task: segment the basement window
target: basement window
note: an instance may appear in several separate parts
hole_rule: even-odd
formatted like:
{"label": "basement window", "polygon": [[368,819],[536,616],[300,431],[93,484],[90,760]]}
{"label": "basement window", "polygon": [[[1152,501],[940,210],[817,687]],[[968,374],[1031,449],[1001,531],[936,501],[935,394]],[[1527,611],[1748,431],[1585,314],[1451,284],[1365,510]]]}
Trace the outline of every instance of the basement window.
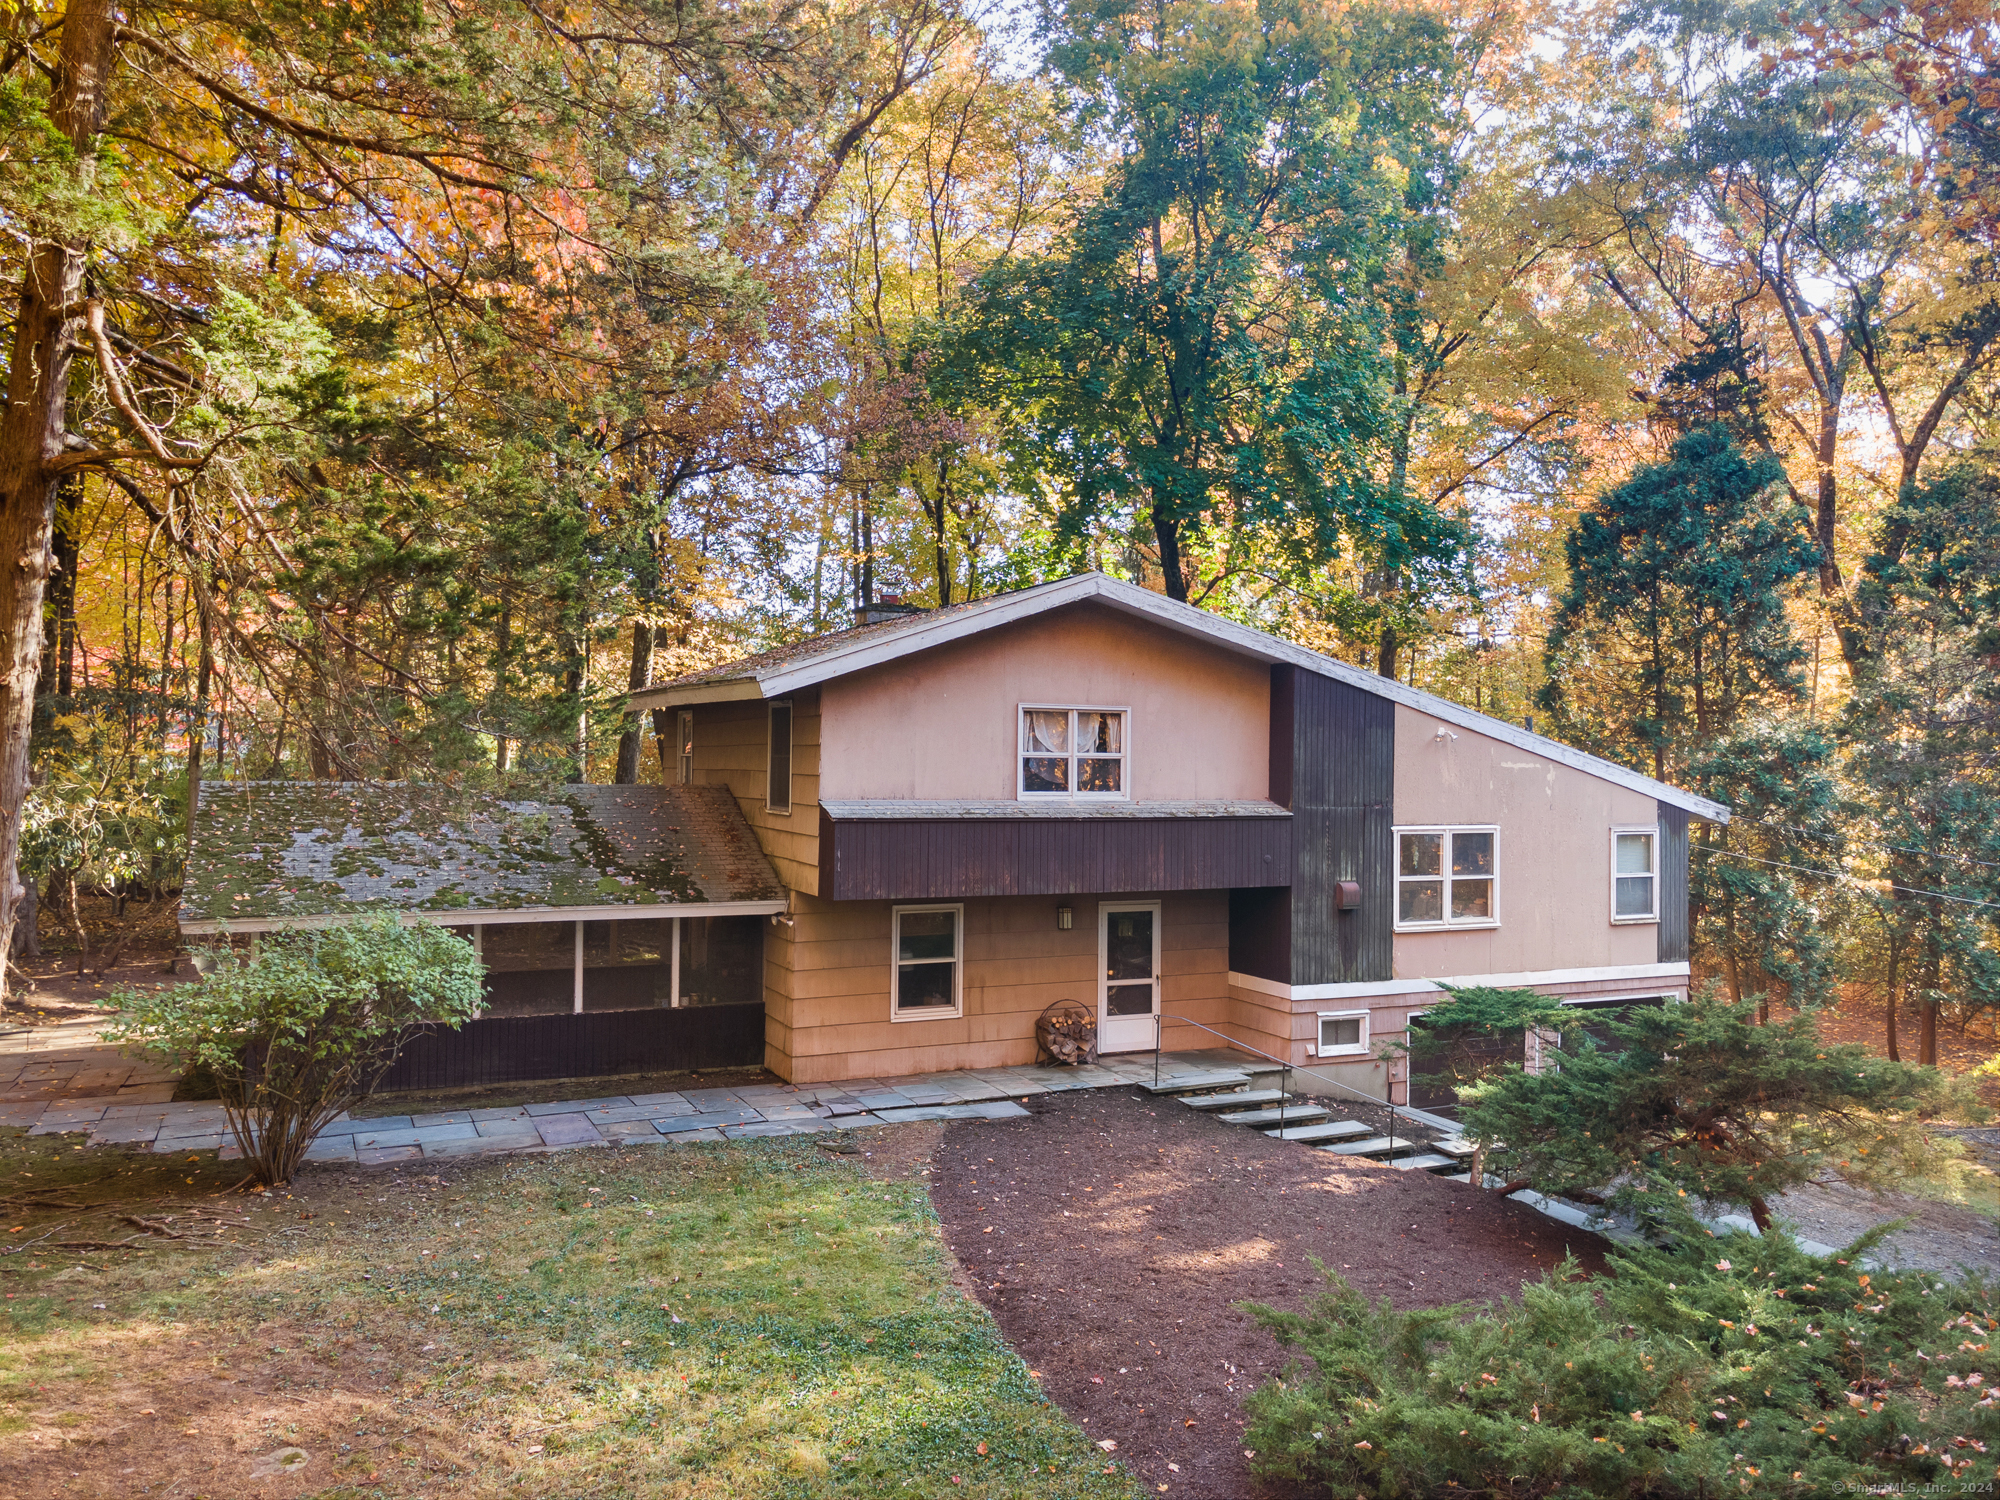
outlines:
{"label": "basement window", "polygon": [[1497,827],[1397,828],[1398,851],[1396,929],[1423,930],[1497,926]]}
{"label": "basement window", "polygon": [[1369,1049],[1368,1028],[1368,1011],[1318,1013],[1318,1038],[1316,1055],[1321,1058],[1366,1055]]}

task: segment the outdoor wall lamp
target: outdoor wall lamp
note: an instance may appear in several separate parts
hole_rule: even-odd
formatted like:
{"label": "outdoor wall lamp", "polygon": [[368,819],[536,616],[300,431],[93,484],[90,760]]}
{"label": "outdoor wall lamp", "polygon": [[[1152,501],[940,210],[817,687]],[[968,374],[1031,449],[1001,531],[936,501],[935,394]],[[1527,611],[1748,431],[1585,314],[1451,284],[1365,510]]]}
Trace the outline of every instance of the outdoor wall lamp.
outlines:
{"label": "outdoor wall lamp", "polygon": [[1440,725],[1434,736],[1434,742],[1456,741],[1460,735]]}
{"label": "outdoor wall lamp", "polygon": [[1073,929],[1073,908],[1066,905],[1060,905],[1056,910],[1057,929],[1066,931]]}

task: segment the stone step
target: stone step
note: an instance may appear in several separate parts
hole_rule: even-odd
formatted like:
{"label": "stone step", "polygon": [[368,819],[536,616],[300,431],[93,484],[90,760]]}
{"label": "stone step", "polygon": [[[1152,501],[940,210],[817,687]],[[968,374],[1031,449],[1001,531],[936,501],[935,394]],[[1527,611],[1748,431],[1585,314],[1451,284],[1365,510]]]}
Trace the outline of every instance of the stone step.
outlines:
{"label": "stone step", "polygon": [[1299,1125],[1327,1119],[1331,1112],[1323,1106],[1307,1104],[1287,1104],[1281,1106],[1219,1116],[1224,1122],[1258,1128]]}
{"label": "stone step", "polygon": [[1371,1127],[1352,1121],[1339,1121],[1310,1124],[1267,1132],[1271,1138],[1317,1144],[1317,1143],[1349,1140],[1368,1135]]}
{"label": "stone step", "polygon": [[1427,1149],[1427,1143],[1416,1142],[1403,1137],[1377,1136],[1362,1140],[1318,1148],[1347,1156],[1380,1158]]}
{"label": "stone step", "polygon": [[1449,1170],[1459,1165],[1450,1157],[1431,1152],[1420,1155],[1394,1158],[1390,1164],[1400,1170],[1418,1170],[1430,1172],[1436,1172],[1442,1169]]}
{"label": "stone step", "polygon": [[1461,1136],[1443,1138],[1432,1143],[1433,1150],[1457,1158],[1469,1158],[1474,1152],[1475,1146]]}
{"label": "stone step", "polygon": [[1158,1083],[1142,1082],[1141,1086],[1148,1092],[1157,1095],[1173,1095],[1232,1088],[1241,1089],[1250,1083],[1249,1074],[1233,1071],[1214,1071],[1206,1073],[1184,1074],[1177,1077],[1163,1079]]}
{"label": "stone step", "polygon": [[1257,1107],[1282,1103],[1291,1096],[1278,1089],[1240,1090],[1182,1098],[1180,1102],[1193,1109],[1204,1111]]}

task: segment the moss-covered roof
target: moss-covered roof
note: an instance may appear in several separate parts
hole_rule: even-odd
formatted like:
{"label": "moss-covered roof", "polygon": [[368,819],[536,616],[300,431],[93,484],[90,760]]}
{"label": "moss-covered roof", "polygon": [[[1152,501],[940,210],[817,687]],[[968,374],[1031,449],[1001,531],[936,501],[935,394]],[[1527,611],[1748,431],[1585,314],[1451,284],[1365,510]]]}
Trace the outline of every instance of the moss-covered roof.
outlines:
{"label": "moss-covered roof", "polygon": [[182,924],[285,920],[377,911],[519,910],[780,900],[780,883],[726,787],[568,786],[535,796],[482,794],[417,783],[252,782],[204,786],[179,910]]}

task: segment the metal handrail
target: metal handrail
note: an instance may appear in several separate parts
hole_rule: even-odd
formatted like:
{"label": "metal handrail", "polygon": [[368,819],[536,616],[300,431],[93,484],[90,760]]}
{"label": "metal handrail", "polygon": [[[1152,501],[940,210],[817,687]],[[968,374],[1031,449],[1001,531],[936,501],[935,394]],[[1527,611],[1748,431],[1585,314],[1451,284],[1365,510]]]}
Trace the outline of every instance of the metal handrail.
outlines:
{"label": "metal handrail", "polygon": [[[1288,1059],[1264,1052],[1212,1027],[1181,1017],[1168,1017],[1156,1011],[1155,1088],[1159,1086],[1164,1022],[1170,1018],[1180,1025],[1191,1026],[1221,1038],[1233,1047],[1277,1064],[1284,1070],[1285,1080],[1281,1090],[1288,1094],[1291,1074],[1295,1069]],[[1372,1103],[1383,1103],[1388,1108],[1390,1121],[1388,1138],[1391,1144],[1390,1155],[1394,1156],[1397,1137],[1397,1111],[1393,1101],[1393,1065],[1387,1087],[1388,1098],[1378,1100],[1316,1070],[1298,1067],[1297,1071],[1313,1077],[1359,1099]]]}

